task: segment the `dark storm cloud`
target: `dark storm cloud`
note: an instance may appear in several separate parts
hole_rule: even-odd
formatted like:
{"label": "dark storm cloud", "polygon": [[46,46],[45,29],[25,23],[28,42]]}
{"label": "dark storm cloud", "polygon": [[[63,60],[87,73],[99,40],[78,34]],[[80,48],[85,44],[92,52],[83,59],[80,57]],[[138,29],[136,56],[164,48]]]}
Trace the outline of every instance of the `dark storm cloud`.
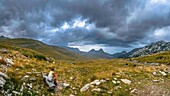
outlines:
{"label": "dark storm cloud", "polygon": [[[128,47],[137,42],[142,42],[146,39],[149,34],[153,34],[154,30],[165,27],[170,26],[170,5],[167,5],[168,1],[164,4],[157,2],[159,3],[152,4],[151,0],[0,0],[0,35],[3,35],[11,37],[26,37],[30,38],[39,39],[48,43],[60,45],[68,45],[68,43],[77,42],[81,44],[103,44],[107,46],[117,46]],[[86,26],[89,26],[90,23],[95,25],[90,29],[77,27],[73,27],[65,29],[62,29],[63,24],[67,23],[69,26],[73,26],[76,19],[86,20]],[[50,31],[57,28],[59,29],[55,31]]]}

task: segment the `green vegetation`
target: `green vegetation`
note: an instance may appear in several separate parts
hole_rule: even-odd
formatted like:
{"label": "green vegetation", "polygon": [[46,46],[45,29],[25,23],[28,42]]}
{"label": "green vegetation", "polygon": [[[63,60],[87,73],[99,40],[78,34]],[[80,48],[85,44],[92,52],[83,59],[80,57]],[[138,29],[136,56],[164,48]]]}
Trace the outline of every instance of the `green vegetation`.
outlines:
{"label": "green vegetation", "polygon": [[34,40],[30,39],[20,38],[17,39],[0,39],[0,44],[14,46],[18,46],[18,47],[31,49],[33,50],[41,53],[48,56],[49,57],[60,60],[73,60],[71,61],[78,60],[83,60],[88,59],[77,54],[71,52],[59,47],[51,46],[45,44],[39,41]]}
{"label": "green vegetation", "polygon": [[166,51],[166,52],[157,53],[155,54],[142,57],[135,58],[134,60],[136,60],[142,62],[147,62],[154,63],[167,64],[169,65],[170,63],[170,51]]}
{"label": "green vegetation", "polygon": [[[14,91],[20,92],[25,96],[30,96],[31,94],[34,96],[40,95],[39,96],[45,95],[46,96],[51,96],[55,94],[59,94],[53,91],[49,90],[48,86],[45,84],[40,71],[48,73],[53,66],[55,68],[55,72],[57,76],[57,81],[70,84],[69,87],[63,88],[61,91],[62,96],[68,96],[72,94],[76,96],[147,96],[145,95],[151,96],[170,95],[169,92],[170,77],[168,71],[169,65],[169,57],[170,59],[169,52],[165,52],[143,57],[133,58],[133,60],[125,59],[118,59],[108,60],[104,59],[88,60],[82,60],[79,57],[78,60],[74,59],[69,59],[62,54],[71,56],[66,50],[60,53],[62,55],[56,58],[51,58],[54,56],[43,53],[45,51],[37,51],[38,45],[29,48],[21,47],[21,44],[26,41],[20,40],[15,44],[19,44],[18,47],[5,43],[8,45],[1,44],[0,49],[7,49],[9,53],[5,54],[1,53],[3,58],[10,58],[14,61],[14,65],[8,68],[8,76],[12,79],[8,80],[6,86],[5,84],[4,90],[8,90],[12,93]],[[84,92],[80,92],[80,89],[85,85],[95,80],[107,80],[99,85],[91,85],[89,89]],[[145,65],[143,62],[162,63],[158,66],[152,65]],[[121,79],[127,79],[131,81],[131,84],[126,84],[121,81]],[[168,75],[164,76],[159,72],[164,71]],[[91,91],[96,88],[102,89],[100,91]],[[51,50],[64,50],[56,47]],[[0,64],[5,64],[3,60],[0,60]],[[31,84],[32,88],[27,86]],[[135,63],[134,60],[140,61]],[[156,75],[152,74],[156,71]],[[49,51],[49,46],[46,46]],[[22,86],[25,86],[22,91]],[[59,59],[63,57],[65,59]],[[0,69],[1,71],[4,69]],[[29,79],[33,78],[33,80]],[[133,92],[133,90],[137,90]]]}

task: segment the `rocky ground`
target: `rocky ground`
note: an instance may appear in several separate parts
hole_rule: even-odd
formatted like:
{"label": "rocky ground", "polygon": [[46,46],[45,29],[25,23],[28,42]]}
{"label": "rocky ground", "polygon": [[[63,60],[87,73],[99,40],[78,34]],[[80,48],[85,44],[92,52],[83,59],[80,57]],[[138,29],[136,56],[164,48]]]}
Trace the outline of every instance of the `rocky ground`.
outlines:
{"label": "rocky ground", "polygon": [[[74,62],[70,63],[67,61],[55,61],[51,62],[47,61],[40,61],[36,59],[27,57],[17,51],[1,49],[0,64],[0,86],[1,90],[0,95],[9,96],[18,96],[16,95],[23,96],[57,96],[98,96],[170,96],[170,69],[168,65],[155,63],[144,63],[133,60],[124,60],[120,59],[116,60],[98,60],[83,62]],[[41,73],[41,71],[47,73],[51,67],[55,67],[57,75],[58,85],[54,91],[49,89],[43,80]]]}

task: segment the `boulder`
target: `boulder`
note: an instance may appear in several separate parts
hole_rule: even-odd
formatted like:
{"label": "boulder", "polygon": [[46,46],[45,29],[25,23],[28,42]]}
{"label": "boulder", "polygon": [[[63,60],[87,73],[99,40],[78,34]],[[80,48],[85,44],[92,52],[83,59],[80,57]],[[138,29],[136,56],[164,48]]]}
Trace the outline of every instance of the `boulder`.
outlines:
{"label": "boulder", "polygon": [[87,91],[90,87],[90,84],[86,84],[85,86],[80,89],[80,93],[81,92]]}
{"label": "boulder", "polygon": [[127,79],[121,79],[122,82],[129,85],[131,84],[131,81]]}

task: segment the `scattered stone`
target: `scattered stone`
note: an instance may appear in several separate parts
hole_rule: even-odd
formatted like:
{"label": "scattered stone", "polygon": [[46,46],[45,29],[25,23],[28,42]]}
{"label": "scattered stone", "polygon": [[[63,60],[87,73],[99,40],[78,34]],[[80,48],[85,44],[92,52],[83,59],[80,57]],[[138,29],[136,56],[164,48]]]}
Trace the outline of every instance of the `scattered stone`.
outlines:
{"label": "scattered stone", "polygon": [[[41,72],[32,72],[35,74],[41,74]],[[46,73],[43,74],[48,75]]]}
{"label": "scattered stone", "polygon": [[121,89],[123,87],[119,86],[114,87],[115,90]]}
{"label": "scattered stone", "polygon": [[74,87],[71,88],[74,90],[76,90],[76,88]]}
{"label": "scattered stone", "polygon": [[7,58],[3,60],[5,60],[5,61],[9,66],[14,65],[14,61],[13,63],[12,59]]}
{"label": "scattered stone", "polygon": [[99,88],[96,88],[92,89],[92,92],[96,91],[97,92],[101,92],[101,89]]}
{"label": "scattered stone", "polygon": [[36,91],[36,93],[39,93],[39,91]]}
{"label": "scattered stone", "polygon": [[112,91],[109,91],[106,93],[111,94],[112,94]]}
{"label": "scattered stone", "polygon": [[101,83],[105,83],[107,81],[103,79],[100,80]]}
{"label": "scattered stone", "polygon": [[129,93],[135,93],[137,90],[138,89],[134,89]]}
{"label": "scattered stone", "polygon": [[30,81],[36,81],[36,78],[30,78]]}
{"label": "scattered stone", "polygon": [[158,71],[164,76],[168,75],[164,72],[162,71]]}
{"label": "scattered stone", "polygon": [[114,78],[114,80],[117,80],[117,78]]}
{"label": "scattered stone", "polygon": [[17,68],[16,67],[16,71],[19,71],[21,69]]}
{"label": "scattered stone", "polygon": [[6,82],[6,80],[4,78],[0,77],[0,81],[4,82],[5,84]]}
{"label": "scattered stone", "polygon": [[154,83],[158,83],[160,81],[158,80],[153,80]]}
{"label": "scattered stone", "polygon": [[118,81],[116,82],[119,84],[122,82]]}
{"label": "scattered stone", "polygon": [[22,94],[16,91],[13,91],[11,92],[17,95],[18,95]]}
{"label": "scattered stone", "polygon": [[29,78],[29,77],[30,76],[26,75],[20,80],[25,80]]}
{"label": "scattered stone", "polygon": [[131,84],[131,81],[127,79],[121,79],[122,82],[129,85]]}
{"label": "scattered stone", "polygon": [[118,83],[114,80],[111,81],[115,84]]}
{"label": "scattered stone", "polygon": [[85,86],[80,89],[80,92],[83,92],[89,89],[90,88],[90,84],[86,84]]}
{"label": "scattered stone", "polygon": [[27,75],[31,75],[33,73],[29,72],[26,72]]}
{"label": "scattered stone", "polygon": [[107,78],[105,79],[108,81],[111,79]]}
{"label": "scattered stone", "polygon": [[153,72],[153,75],[157,75],[157,72]]}
{"label": "scattered stone", "polygon": [[100,85],[102,83],[98,80],[95,80],[89,84],[93,85]]}
{"label": "scattered stone", "polygon": [[31,70],[35,72],[37,70],[33,69]]}
{"label": "scattered stone", "polygon": [[73,80],[75,78],[71,77],[70,76],[70,80]]}
{"label": "scattered stone", "polygon": [[4,78],[0,77],[0,87],[3,88],[4,84],[5,86],[6,80]]}
{"label": "scattered stone", "polygon": [[30,88],[28,89],[32,89],[32,83],[26,85]]}
{"label": "scattered stone", "polygon": [[25,75],[24,78],[29,78],[29,76],[27,75]]}
{"label": "scattered stone", "polygon": [[69,87],[70,85],[71,84],[63,83],[64,88],[65,87]]}
{"label": "scattered stone", "polygon": [[4,73],[0,72],[0,77],[3,77],[5,79],[9,79],[9,77]]}

